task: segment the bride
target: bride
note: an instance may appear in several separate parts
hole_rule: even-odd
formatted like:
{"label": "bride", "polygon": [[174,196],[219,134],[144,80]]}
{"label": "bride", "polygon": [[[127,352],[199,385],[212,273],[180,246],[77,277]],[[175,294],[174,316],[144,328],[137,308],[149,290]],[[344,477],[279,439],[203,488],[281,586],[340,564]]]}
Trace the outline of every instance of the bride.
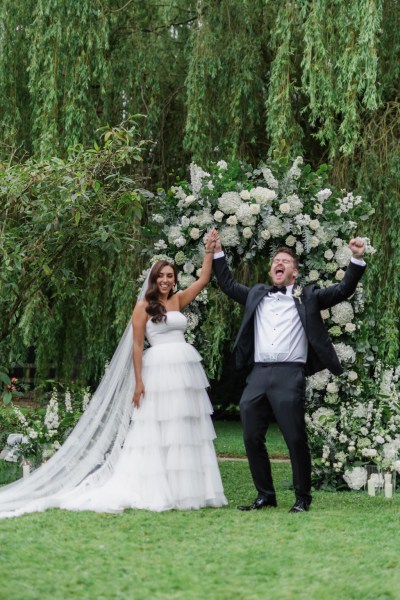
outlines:
{"label": "bride", "polygon": [[[158,261],[151,269],[128,326],[107,370],[86,411],[60,450],[30,476],[0,489],[0,519],[53,508],[102,512],[118,512],[130,507],[158,511],[173,509],[196,509],[207,506],[219,507],[226,503],[213,442],[215,434],[211,419],[212,408],[206,390],[208,383],[198,352],[184,338],[186,319],[181,310],[192,301],[210,281],[216,232],[212,230],[208,235],[200,277],[185,290],[175,293],[173,289],[177,279],[176,268],[167,261]],[[145,337],[151,346],[144,350]]]}

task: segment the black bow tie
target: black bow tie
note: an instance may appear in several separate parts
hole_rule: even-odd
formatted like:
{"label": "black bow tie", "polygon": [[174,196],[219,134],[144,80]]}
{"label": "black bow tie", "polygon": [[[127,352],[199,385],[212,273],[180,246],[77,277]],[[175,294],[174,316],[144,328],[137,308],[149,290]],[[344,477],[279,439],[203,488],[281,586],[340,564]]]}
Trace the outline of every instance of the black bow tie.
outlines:
{"label": "black bow tie", "polygon": [[269,291],[269,293],[273,294],[279,292],[286,294],[286,292],[287,288],[284,286],[280,288],[276,286],[273,286]]}

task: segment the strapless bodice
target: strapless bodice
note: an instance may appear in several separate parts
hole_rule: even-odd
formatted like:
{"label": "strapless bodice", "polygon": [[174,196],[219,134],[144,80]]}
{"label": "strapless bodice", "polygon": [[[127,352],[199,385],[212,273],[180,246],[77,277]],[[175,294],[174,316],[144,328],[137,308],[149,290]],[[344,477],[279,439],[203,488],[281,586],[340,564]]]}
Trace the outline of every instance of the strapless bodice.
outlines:
{"label": "strapless bodice", "polygon": [[180,311],[168,311],[166,321],[162,321],[158,323],[155,323],[149,319],[146,325],[146,336],[151,346],[168,343],[185,343],[184,335],[187,325],[187,319]]}

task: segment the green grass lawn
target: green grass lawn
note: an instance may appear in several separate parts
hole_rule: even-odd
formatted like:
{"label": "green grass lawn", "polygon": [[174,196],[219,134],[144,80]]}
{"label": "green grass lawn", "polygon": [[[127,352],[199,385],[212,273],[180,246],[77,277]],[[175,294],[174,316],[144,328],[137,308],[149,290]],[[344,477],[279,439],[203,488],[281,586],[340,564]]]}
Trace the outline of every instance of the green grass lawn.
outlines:
{"label": "green grass lawn", "polygon": [[[216,421],[214,424],[217,435],[215,445],[218,455],[222,456],[241,457],[245,457],[245,451],[243,443],[241,423],[238,421]],[[281,433],[276,423],[272,423],[267,433],[267,445],[271,458],[288,458],[288,450]]]}
{"label": "green grass lawn", "polygon": [[[220,466],[229,506],[223,508],[159,513],[129,510],[119,515],[98,514],[87,512],[75,513],[56,510],[0,521],[0,600],[149,600],[261,600],[398,600],[400,596],[399,521],[400,493],[392,501],[381,497],[370,498],[366,493],[345,492],[333,493],[316,491],[311,509],[307,514],[288,514],[294,495],[286,486],[290,476],[290,464],[273,463],[273,471],[277,490],[278,508],[245,513],[237,510],[237,504],[254,500],[255,494],[246,462],[224,460]],[[239,424],[217,424],[221,452],[240,454]],[[270,453],[278,452],[281,442],[275,429],[277,444],[272,443],[274,436],[271,430]]]}

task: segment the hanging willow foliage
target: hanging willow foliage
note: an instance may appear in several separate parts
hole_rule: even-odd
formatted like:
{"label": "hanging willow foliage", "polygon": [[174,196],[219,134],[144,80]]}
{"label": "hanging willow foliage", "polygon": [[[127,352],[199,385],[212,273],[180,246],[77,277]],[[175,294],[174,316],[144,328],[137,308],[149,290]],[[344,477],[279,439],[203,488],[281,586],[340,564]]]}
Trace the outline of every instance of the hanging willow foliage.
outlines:
{"label": "hanging willow foliage", "polygon": [[[145,159],[142,173],[151,177],[154,185],[169,186],[177,175],[185,178],[188,163],[193,159],[205,166],[209,160],[243,158],[255,164],[273,155],[302,156],[315,167],[329,160],[333,165],[334,183],[365,196],[376,208],[376,217],[365,224],[363,231],[380,251],[369,271],[369,282],[383,272],[382,285],[371,287],[377,299],[370,311],[382,344],[382,352],[394,358],[399,352],[398,302],[400,290],[395,263],[387,267],[390,257],[398,257],[398,145],[400,70],[400,13],[398,0],[217,0],[145,0],[104,0],[100,2],[68,0],[3,0],[0,5],[0,155],[7,163],[30,154],[41,160],[51,156],[67,157],[69,147],[79,142],[92,143],[98,125],[119,123],[129,114],[146,114],[142,135],[154,142]],[[385,309],[388,299],[383,283],[394,292],[389,302],[394,314],[389,318]]]}

